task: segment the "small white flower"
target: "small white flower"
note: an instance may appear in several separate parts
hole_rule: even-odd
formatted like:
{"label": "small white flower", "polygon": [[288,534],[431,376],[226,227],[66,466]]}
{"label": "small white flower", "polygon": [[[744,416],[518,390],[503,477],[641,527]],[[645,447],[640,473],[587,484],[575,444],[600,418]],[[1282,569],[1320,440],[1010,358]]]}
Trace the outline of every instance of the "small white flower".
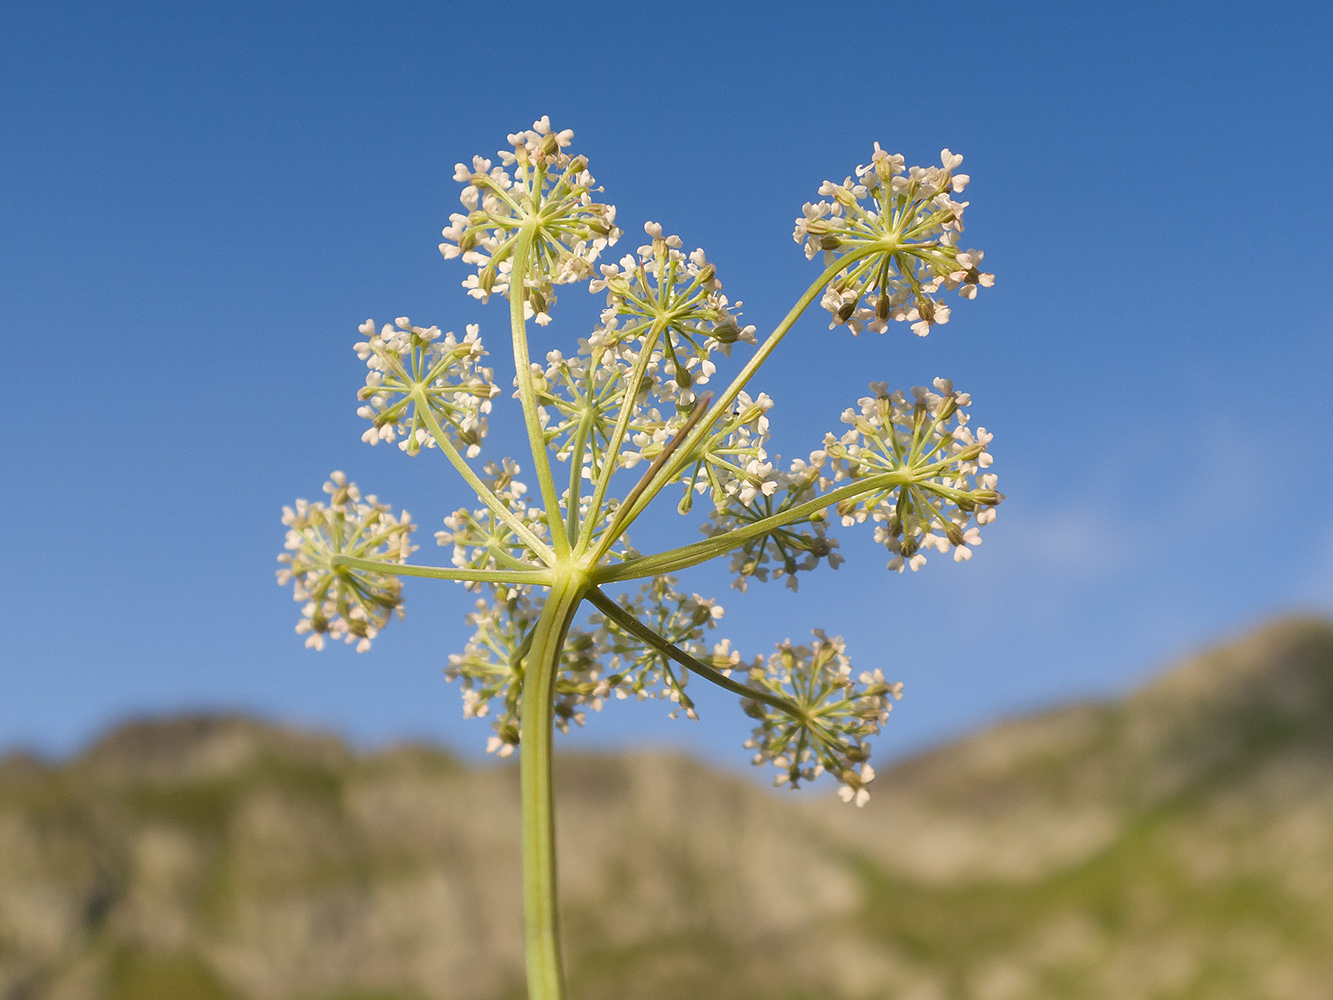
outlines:
{"label": "small white flower", "polygon": [[373,422],[361,438],[368,443],[395,442],[410,455],[437,444],[428,427],[428,420],[418,407],[417,394],[424,396],[430,415],[459,451],[476,458],[488,429],[487,416],[491,410],[491,399],[499,393],[491,370],[478,364],[485,353],[476,324],[470,325],[461,341],[451,332],[442,335],[438,327],[423,328],[412,325],[406,316],[376,332],[373,320],[368,320],[358,329],[368,339],[353,346],[369,369],[365,386],[357,394],[363,404],[357,414]]}
{"label": "small white flower", "polygon": [[[444,519],[445,529],[434,533],[439,546],[452,546],[454,567],[475,569],[495,569],[503,565],[541,565],[525,541],[510,524],[488,506],[473,510],[461,508]],[[525,498],[527,486],[515,478],[520,472],[519,465],[507,456],[499,462],[489,461],[482,468],[491,492],[538,538],[543,538],[547,531],[541,511],[527,506]],[[474,582],[464,584],[469,590],[480,590],[483,585]]]}
{"label": "small white flower", "polygon": [[565,150],[573,138],[572,130],[553,131],[545,115],[528,130],[509,135],[512,150],[500,151],[501,166],[492,167],[490,161],[476,156],[470,169],[461,162],[455,166],[454,180],[466,184],[459,198],[467,213],[452,214],[439,250],[448,259],[459,257],[479,270],[463,280],[469,294],[485,302],[493,292],[509,295],[509,274],[520,231],[527,229],[532,235],[530,268],[524,293],[534,319],[542,326],[550,322],[548,307],[556,301],[551,286],[588,278],[601,251],[616,242],[622,232],[615,224],[615,207],[594,201],[595,182],[583,156],[570,156]]}
{"label": "small white flower", "polygon": [[766,702],[747,699],[742,708],[759,722],[745,746],[756,751],[753,761],[758,765],[770,762],[778,771],[774,784],[798,787],[801,781],[812,781],[827,770],[844,785],[838,792],[843,799],[863,807],[869,796],[866,786],[876,777],[868,762],[870,752],[866,740],[877,733],[889,717],[892,700],[902,698],[902,683],[887,684],[880,669],[854,679],[842,639],[815,629],[811,646],[796,646],[789,642],[780,643],[766,663],[758,659],[749,670],[749,684],[792,702],[801,712],[799,719]]}
{"label": "small white flower", "polygon": [[971,178],[954,172],[963,158],[947,149],[941,150],[941,167],[906,167],[903,156],[884,152],[876,142],[870,164],[856,167],[856,179],[849,177],[840,184],[825,180],[818,193],[828,200],[805,205],[795,225],[794,239],[803,245],[808,259],[822,254],[827,264],[846,256],[848,266],[825,290],[821,303],[832,315],[831,327],[845,324],[856,335],[863,329],[883,333],[890,320],[910,322],[915,333],[924,336],[933,326],[949,322],[949,308],[934,296],[940,288],[958,289],[963,298],[974,298],[978,287],[991,287],[995,276],[979,271],[980,250],[960,251],[956,244],[967,202],[956,202],[950,195],[960,193]]}
{"label": "small white flower", "polygon": [[[617,698],[664,699],[675,705],[669,714],[674,719],[682,710],[689,719],[698,719],[694,704],[685,691],[690,676],[660,651],[627,632],[613,620],[597,614],[593,619],[603,643],[601,650],[605,659],[606,691],[615,690]],[[635,595],[623,595],[616,601],[628,612],[671,644],[702,661],[710,659],[703,637],[724,616],[723,608],[714,600],[678,591],[674,576],[659,576],[646,581]],[[714,662],[722,649],[728,667],[740,659],[737,653],[733,662],[726,653],[730,644],[725,642],[714,649]]]}
{"label": "small white flower", "polygon": [[852,428],[841,436],[826,435],[825,448],[836,481],[853,481],[892,472],[911,473],[912,482],[871,492],[836,506],[844,525],[875,521],[874,539],[893,554],[887,567],[898,572],[920,569],[927,561],[923,550],[953,551],[955,561],[967,561],[981,538],[977,526],[993,521],[995,508],[1003,499],[992,473],[973,481],[979,470],[992,464],[988,448],[993,436],[981,428],[975,434],[967,425],[971,395],[955,391],[951,380],[935,379],[936,393],[917,386],[910,401],[902,392],[890,392],[884,383],[871,383],[872,395],[858,400],[858,407],[845,410],[841,419]]}
{"label": "small white flower", "polygon": [[754,327],[739,324],[740,301],[732,305],[722,292],[715,268],[700,248],[686,255],[678,235],[663,236],[661,224],[649,222],[644,227],[652,242],[639,248],[637,256],[628,254],[616,264],[601,264],[600,275],[589,282],[590,292],[607,292],[607,305],[602,314],[602,325],[593,336],[608,344],[617,345],[636,339],[647,349],[662,352],[661,368],[672,384],[670,388],[659,385],[657,395],[687,408],[693,403],[695,387],[706,383],[716,367],[708,356],[715,350],[727,357],[734,342],[756,343]]}
{"label": "small white flower", "polygon": [[[812,571],[823,559],[834,570],[845,560],[838,551],[838,539],[826,535],[826,518],[820,513],[792,522],[751,540],[732,553],[731,569],[736,575],[732,587],[745,593],[752,578],[763,582],[785,578],[788,589],[799,590],[798,573]],[[738,491],[710,514],[710,522],[701,529],[707,536],[716,536],[773,516],[816,498],[825,460],[824,452],[813,452],[809,461],[794,460],[786,473],[773,471],[764,491],[754,489],[748,501],[744,490]]]}
{"label": "small white flower", "polygon": [[344,556],[391,566],[404,563],[415,547],[409,542],[413,524],[407,510],[396,517],[373,496],[362,497],[356,486],[337,470],[324,485],[329,503],[298,500],[294,507],[284,507],[283,522],[288,531],[277,577],[279,585],[293,584],[295,601],[305,604],[296,632],[307,637],[305,646],[322,651],[325,635],[354,644],[358,652],[365,652],[377,634],[395,614],[402,618],[401,582],[394,576],[338,562]]}

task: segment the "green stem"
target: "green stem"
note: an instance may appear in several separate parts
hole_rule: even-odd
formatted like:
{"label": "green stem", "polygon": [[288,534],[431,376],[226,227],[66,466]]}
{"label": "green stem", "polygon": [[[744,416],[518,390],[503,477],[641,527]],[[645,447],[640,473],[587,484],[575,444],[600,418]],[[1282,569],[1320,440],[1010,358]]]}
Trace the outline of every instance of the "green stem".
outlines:
{"label": "green stem", "polygon": [[548,564],[553,561],[552,549],[525,525],[521,519],[479,478],[445,434],[430,408],[423,392],[418,388],[413,390],[413,398],[417,411],[423,418],[436,443],[482,502],[515,531],[532,552]]}
{"label": "green stem", "polygon": [[628,495],[597,543],[592,559],[594,566],[600,562],[617,539],[623,536],[627,523],[622,526],[622,514],[628,513],[662,467],[669,461],[677,449],[686,439],[690,431],[701,418],[710,397],[706,393],[700,400],[699,405],[685,423],[666,444],[661,452]]}
{"label": "green stem", "polygon": [[675,572],[703,563],[787,525],[808,519],[810,515],[846,500],[884,489],[914,483],[924,477],[920,471],[903,471],[899,470],[866,478],[755,522],[678,548],[600,568],[592,574],[595,582],[600,583],[637,579]]}
{"label": "green stem", "polygon": [[[595,402],[590,399],[586,410],[581,418],[575,435],[569,460],[570,466],[567,506],[567,534],[569,538],[577,538],[580,527],[579,519],[582,490],[582,480],[583,458],[589,441],[593,416],[592,411]],[[595,521],[595,513],[591,516]]]}
{"label": "green stem", "polygon": [[529,269],[532,244],[532,230],[526,225],[521,231],[515,247],[509,281],[509,292],[512,336],[518,388],[533,460],[547,514],[547,519],[557,559],[565,559],[570,552],[564,520],[560,515],[559,499],[553,479],[544,433],[540,421],[527,340],[524,307],[526,296],[526,277]]}
{"label": "green stem", "polygon": [[640,354],[622,394],[622,404],[615,428],[608,441],[603,467],[596,484],[590,508],[590,515],[578,539],[579,552],[584,552],[592,542],[592,537],[610,480],[618,465],[620,449],[634,411],[634,404],[644,377],[657,338],[664,326],[656,319],[642,339]]}
{"label": "green stem", "polygon": [[503,569],[489,570],[452,567],[440,567],[389,563],[341,554],[332,556],[331,562],[334,567],[341,566],[392,576],[409,576],[467,582],[510,583],[549,586],[553,578],[550,571],[543,569]]}
{"label": "green stem", "polygon": [[564,993],[558,911],[552,771],[555,691],[563,644],[573,618],[583,598],[586,581],[582,576],[572,579],[566,577],[553,583],[534,632],[524,679],[520,745],[525,942],[529,1000],[562,1000]]}
{"label": "green stem", "polygon": [[711,407],[679,450],[675,459],[662,468],[644,490],[632,509],[623,509],[626,516],[617,519],[620,531],[627,530],[661,489],[676,477],[693,456],[700,441],[711,432],[712,428],[789,331],[794,324],[830,281],[856,261],[883,249],[873,244],[838,258],[830,264],[801,297]]}
{"label": "green stem", "polygon": [[784,712],[796,720],[808,722],[808,717],[798,706],[784,698],[740,683],[692,656],[642,623],[599,589],[594,588],[587,593],[587,599],[610,619],[632,634],[689,670],[725,689],[742,697],[765,703]]}

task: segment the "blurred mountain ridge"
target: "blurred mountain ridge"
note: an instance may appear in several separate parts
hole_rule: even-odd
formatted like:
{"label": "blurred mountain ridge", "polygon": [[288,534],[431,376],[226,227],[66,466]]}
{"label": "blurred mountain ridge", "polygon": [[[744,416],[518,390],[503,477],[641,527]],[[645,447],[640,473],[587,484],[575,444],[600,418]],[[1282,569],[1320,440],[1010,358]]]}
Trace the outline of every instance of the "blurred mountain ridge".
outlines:
{"label": "blurred mountain ridge", "polygon": [[[1186,998],[1316,1000],[1333,995],[1333,625],[1317,619],[1286,619],[1188,660],[1121,700],[1077,704],[1005,722],[881,771],[866,809],[855,810],[819,792],[779,796],[685,758],[662,754],[558,755],[557,803],[571,992],[574,1000],[817,1000],[1032,1000],[1036,998]],[[239,716],[189,716],[127,723],[69,761],[50,763],[19,753],[0,760],[0,999],[27,1000],[515,1000],[523,995],[517,771],[511,766],[466,766],[433,746],[407,745],[359,755],[331,735],[286,729]]]}

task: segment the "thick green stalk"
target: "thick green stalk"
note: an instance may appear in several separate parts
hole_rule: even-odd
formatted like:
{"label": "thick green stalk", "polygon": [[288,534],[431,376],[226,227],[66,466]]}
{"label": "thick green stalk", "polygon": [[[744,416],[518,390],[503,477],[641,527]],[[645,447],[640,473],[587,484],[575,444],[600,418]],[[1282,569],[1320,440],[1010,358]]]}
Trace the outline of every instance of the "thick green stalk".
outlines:
{"label": "thick green stalk", "polygon": [[552,771],[555,687],[563,645],[572,620],[584,596],[587,581],[581,576],[561,579],[552,586],[533,635],[524,678],[520,747],[525,940],[529,1000],[563,1000],[564,988],[558,911]]}
{"label": "thick green stalk", "polygon": [[535,471],[547,513],[547,522],[556,556],[561,559],[569,555],[569,544],[564,520],[560,515],[559,500],[553,478],[532,377],[524,305],[527,294],[525,282],[531,263],[533,235],[530,227],[525,226],[519,236],[513,256],[509,284],[512,337],[518,386]]}
{"label": "thick green stalk", "polygon": [[441,567],[394,563],[356,557],[340,553],[332,557],[331,562],[334,567],[342,566],[392,576],[412,576],[466,582],[505,583],[519,583],[544,586],[549,585],[552,579],[551,571],[543,569],[479,569],[455,567]]}
{"label": "thick green stalk", "polygon": [[[846,500],[887,488],[914,483],[925,477],[921,470],[895,470],[863,479],[757,521],[693,543],[649,556],[643,556],[599,568],[592,576],[597,584],[642,578],[680,571],[713,559],[746,543],[790,524],[803,521],[818,512]],[[934,466],[925,472],[934,472]]]}
{"label": "thick green stalk", "polygon": [[[620,532],[626,531],[661,489],[676,476],[693,457],[695,449],[723,415],[740,392],[776,348],[809,305],[815,301],[828,283],[851,264],[880,250],[873,245],[845,255],[832,262],[800,298],[729,385],[708,409],[706,414],[686,440],[673,461],[657,472],[652,482],[646,483],[644,490],[633,505],[623,505],[617,516],[614,527]],[[616,533],[608,529],[603,538],[611,538]],[[604,545],[598,553],[599,560],[605,549]]]}
{"label": "thick green stalk", "polygon": [[645,625],[597,588],[592,588],[587,599],[610,619],[651,647],[655,648],[688,670],[735,694],[770,705],[799,721],[808,723],[810,717],[790,700],[735,681],[725,674],[692,656]]}
{"label": "thick green stalk", "polygon": [[443,431],[426,401],[424,394],[418,389],[412,394],[418,411],[423,418],[438,447],[447,457],[482,502],[515,531],[532,552],[549,564],[553,561],[554,554],[551,548],[533,533],[531,529],[477,476]]}
{"label": "thick green stalk", "polygon": [[623,390],[623,403],[613,432],[608,441],[603,468],[595,487],[590,509],[590,516],[578,538],[577,546],[580,553],[585,552],[592,541],[593,532],[600,517],[602,506],[610,480],[617,468],[620,449],[633,414],[634,405],[657,339],[665,325],[660,319],[654,321],[647,334],[643,336],[639,357]]}

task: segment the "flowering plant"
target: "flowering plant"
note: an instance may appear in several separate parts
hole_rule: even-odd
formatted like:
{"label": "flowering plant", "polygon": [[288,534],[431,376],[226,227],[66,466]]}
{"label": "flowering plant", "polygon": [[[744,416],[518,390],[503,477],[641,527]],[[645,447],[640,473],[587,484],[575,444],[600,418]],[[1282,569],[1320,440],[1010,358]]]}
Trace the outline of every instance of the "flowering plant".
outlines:
{"label": "flowering plant", "polygon": [[[476,504],[446,516],[435,540],[452,553],[448,566],[410,564],[412,523],[335,472],[324,487],[328,500],[284,509],[287,538],[278,577],[305,607],[297,628],[311,648],[341,638],[363,652],[401,607],[402,576],[455,580],[478,595],[468,621],[476,632],[446,670],[461,685],[465,715],[492,719],[488,751],[520,754],[526,938],[530,997],[563,997],[556,895],[551,762],[553,735],[614,699],[662,698],[691,718],[698,717],[686,687],[693,674],[738,695],[756,725],[746,746],[791,787],[831,773],[844,800],[864,805],[873,776],[868,740],[881,729],[902,689],[878,670],[855,672],[841,639],[816,630],[809,644],[779,643],[774,654],[746,661],[728,640],[706,641],[724,613],[715,600],[678,590],[677,572],[729,555],[737,589],[772,578],[796,589],[800,575],[843,560],[830,524],[865,525],[888,551],[890,570],[920,569],[930,549],[967,560],[999,503],[986,429],[970,427],[970,397],[943,378],[907,394],[877,382],[806,457],[781,466],[768,449],[770,398],[747,387],[807,308],[818,300],[838,326],[883,333],[894,319],[922,336],[951,317],[942,291],[972,298],[994,278],[979,269],[982,253],[958,248],[968,176],[955,172],[962,158],[944,149],[939,167],[911,167],[876,146],[871,161],[841,183],[825,182],[797,222],[794,237],[825,269],[762,342],[724,293],[713,263],[652,221],[643,226],[648,241],[613,264],[597,261],[623,234],[581,156],[568,153],[573,132],[553,130],[546,117],[510,137],[496,164],[479,156],[455,169],[465,212],[452,215],[439,250],[475,269],[462,283],[472,297],[508,299],[514,369],[537,489],[531,494],[514,459],[489,460],[477,469],[493,399],[501,392],[475,325],[461,338],[402,318],[380,326],[367,319],[355,348],[368,367],[359,413],[371,423],[362,440],[441,452],[475,494]],[[552,349],[537,363],[530,356],[528,323],[549,324],[558,286],[583,281],[607,302],[598,324],[570,354]],[[680,514],[707,498],[701,541],[646,555],[630,545],[627,532],[659,494],[681,486]],[[742,349],[750,355],[723,389],[711,390],[720,366]],[[633,594],[616,593],[617,585],[644,580]]]}

